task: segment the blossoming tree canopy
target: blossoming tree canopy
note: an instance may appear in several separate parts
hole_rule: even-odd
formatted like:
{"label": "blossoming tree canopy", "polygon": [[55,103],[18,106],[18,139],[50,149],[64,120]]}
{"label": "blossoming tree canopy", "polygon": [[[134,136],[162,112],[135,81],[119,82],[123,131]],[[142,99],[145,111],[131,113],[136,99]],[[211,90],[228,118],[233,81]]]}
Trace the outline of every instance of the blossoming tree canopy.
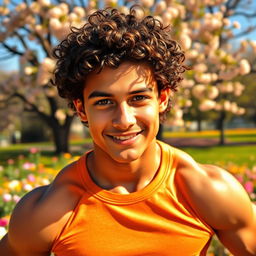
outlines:
{"label": "blossoming tree canopy", "polygon": [[[243,92],[244,86],[233,79],[251,72],[251,65],[244,54],[250,49],[256,54],[256,42],[248,39],[240,41],[239,45],[232,43],[236,37],[245,36],[254,30],[251,20],[255,18],[255,4],[248,0],[163,0],[156,1],[148,0],[140,0],[135,2],[143,6],[145,13],[152,15],[162,22],[165,26],[171,25],[173,38],[179,42],[186,53],[187,63],[192,69],[186,74],[178,92],[175,107],[172,112],[170,123],[177,125],[183,125],[183,112],[195,108],[202,112],[212,110],[221,112],[228,111],[239,116],[246,111],[237,105],[234,100]],[[73,118],[73,114],[59,98],[55,88],[51,86],[52,72],[55,66],[55,61],[52,57],[52,51],[56,44],[63,39],[69,33],[72,26],[80,28],[86,21],[86,17],[97,9],[109,6],[117,8],[127,14],[130,6],[136,1],[98,0],[56,1],[45,0],[29,1],[13,1],[3,0],[0,6],[1,21],[0,33],[1,61],[18,55],[20,71],[16,75],[1,85],[1,102],[12,97],[18,97],[24,104],[23,110],[35,112],[52,130],[57,153],[68,151],[68,136]],[[248,20],[242,24],[239,23],[239,17],[244,17]],[[144,14],[142,10],[138,9],[137,16],[142,18]]]}

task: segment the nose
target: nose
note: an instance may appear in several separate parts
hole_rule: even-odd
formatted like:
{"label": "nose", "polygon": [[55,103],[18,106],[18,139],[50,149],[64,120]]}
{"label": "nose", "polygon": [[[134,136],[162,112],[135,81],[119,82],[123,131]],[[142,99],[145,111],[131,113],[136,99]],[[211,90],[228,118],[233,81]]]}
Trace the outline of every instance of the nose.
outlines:
{"label": "nose", "polygon": [[124,104],[119,105],[116,110],[112,121],[113,127],[114,127],[120,130],[126,130],[133,126],[134,125],[136,121],[134,109],[126,103],[122,103]]}

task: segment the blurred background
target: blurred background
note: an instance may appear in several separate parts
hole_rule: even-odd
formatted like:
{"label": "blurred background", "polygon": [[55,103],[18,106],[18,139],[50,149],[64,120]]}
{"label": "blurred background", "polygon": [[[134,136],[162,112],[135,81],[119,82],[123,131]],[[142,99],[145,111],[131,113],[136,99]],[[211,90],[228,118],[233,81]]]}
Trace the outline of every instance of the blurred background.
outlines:
{"label": "blurred background", "polygon": [[[21,196],[35,187],[49,183],[62,167],[75,159],[91,147],[91,139],[88,131],[67,107],[66,102],[58,97],[56,89],[50,82],[55,64],[51,50],[69,33],[72,26],[79,27],[85,23],[88,16],[97,9],[112,6],[127,14],[132,4],[139,4],[144,8],[145,14],[154,16],[166,26],[170,26],[173,39],[177,40],[186,54],[186,64],[192,68],[184,74],[184,78],[173,98],[173,107],[164,125],[161,125],[158,138],[189,153],[199,162],[216,164],[226,169],[234,175],[245,188],[252,200],[256,201],[256,74],[256,1],[251,0],[127,0],[70,0],[66,1],[42,0],[1,0],[0,5],[0,179],[0,237],[4,235],[8,226],[10,212]],[[231,255],[214,239],[208,255]],[[137,16],[143,17],[143,11],[138,9]]]}

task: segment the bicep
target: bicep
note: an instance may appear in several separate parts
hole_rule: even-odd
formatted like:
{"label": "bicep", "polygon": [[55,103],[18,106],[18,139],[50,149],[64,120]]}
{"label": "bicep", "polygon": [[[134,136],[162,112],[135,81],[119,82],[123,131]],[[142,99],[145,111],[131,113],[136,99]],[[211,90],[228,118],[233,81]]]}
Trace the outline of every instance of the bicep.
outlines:
{"label": "bicep", "polygon": [[7,233],[0,241],[0,255],[17,256],[50,256],[50,255],[47,251],[47,253],[36,252],[26,251],[22,251],[17,248],[10,243],[9,239],[9,235]]}
{"label": "bicep", "polygon": [[27,255],[34,256],[49,256],[49,247],[45,239],[41,236],[41,231],[43,228],[41,224],[40,217],[36,212],[38,199],[39,199],[45,190],[45,187],[40,187],[31,192],[24,196],[16,206],[11,216],[8,233],[3,240],[1,249],[6,250],[10,252],[2,255],[19,256],[23,256]]}
{"label": "bicep", "polygon": [[236,256],[236,255],[251,256],[255,256],[256,254],[256,206],[252,204],[253,213],[252,218],[248,220],[245,224],[240,226],[233,229],[232,228],[224,230],[217,230],[216,233],[219,239],[230,251],[232,253]]}

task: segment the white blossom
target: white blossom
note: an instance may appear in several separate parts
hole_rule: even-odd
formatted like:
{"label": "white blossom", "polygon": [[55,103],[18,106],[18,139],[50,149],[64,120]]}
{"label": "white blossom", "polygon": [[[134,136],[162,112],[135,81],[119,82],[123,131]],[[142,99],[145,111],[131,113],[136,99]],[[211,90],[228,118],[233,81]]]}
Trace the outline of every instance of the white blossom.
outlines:
{"label": "white blossom", "polygon": [[62,109],[58,109],[55,113],[55,117],[57,118],[60,123],[61,123],[66,120],[66,114],[64,110]]}
{"label": "white blossom", "polygon": [[140,0],[140,4],[141,4],[146,7],[149,8],[153,6],[154,2],[154,0]]}
{"label": "white blossom", "polygon": [[166,2],[162,0],[158,2],[155,4],[155,9],[154,13],[158,15],[159,14],[160,14],[164,11],[166,10],[167,6]]}
{"label": "white blossom", "polygon": [[204,95],[206,89],[205,85],[199,84],[198,84],[194,86],[192,90],[192,92],[193,96],[197,98],[198,99],[200,99],[205,96]]}
{"label": "white blossom", "polygon": [[199,106],[199,109],[202,111],[207,111],[211,110],[215,108],[216,102],[208,99],[204,99],[206,100],[203,100]]}
{"label": "white blossom", "polygon": [[185,50],[189,50],[187,49],[191,48],[192,42],[191,38],[186,34],[182,34],[180,37],[179,43],[180,41],[181,47]]}
{"label": "white blossom", "polygon": [[73,12],[79,16],[81,18],[85,17],[86,13],[85,14],[85,9],[81,7],[77,6],[75,8],[74,6]]}
{"label": "white blossom", "polygon": [[210,86],[212,87],[208,88],[207,93],[208,98],[212,100],[216,98],[219,94],[219,92],[216,86]]}
{"label": "white blossom", "polygon": [[233,27],[237,29],[240,29],[241,28],[241,24],[237,21],[234,21],[233,23]]}
{"label": "white blossom", "polygon": [[237,112],[236,113],[237,115],[241,115],[245,114],[246,110],[243,108],[238,108]]}
{"label": "white blossom", "polygon": [[249,60],[243,59],[242,59],[239,64],[239,72],[241,75],[245,75],[249,73],[250,73],[251,69],[250,65],[248,61]]}

